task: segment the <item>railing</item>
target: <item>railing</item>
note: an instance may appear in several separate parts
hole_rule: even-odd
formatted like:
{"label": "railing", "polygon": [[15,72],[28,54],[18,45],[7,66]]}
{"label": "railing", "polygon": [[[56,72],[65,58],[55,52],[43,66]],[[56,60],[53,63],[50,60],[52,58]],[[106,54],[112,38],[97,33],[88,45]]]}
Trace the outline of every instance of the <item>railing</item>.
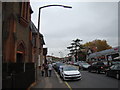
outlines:
{"label": "railing", "polygon": [[3,74],[2,77],[3,75],[2,80],[2,86],[3,90],[5,89],[16,88],[22,88],[22,90],[28,88],[30,85],[31,84],[34,82],[35,82],[35,72],[34,63],[3,63],[2,68],[3,69],[2,74]]}

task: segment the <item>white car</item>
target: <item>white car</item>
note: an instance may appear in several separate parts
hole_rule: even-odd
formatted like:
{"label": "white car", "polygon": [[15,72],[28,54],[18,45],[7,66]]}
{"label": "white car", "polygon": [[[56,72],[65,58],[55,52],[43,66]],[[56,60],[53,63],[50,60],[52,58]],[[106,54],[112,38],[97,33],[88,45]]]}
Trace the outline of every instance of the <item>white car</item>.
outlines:
{"label": "white car", "polygon": [[80,80],[81,78],[81,73],[80,72],[76,67],[67,65],[65,67],[64,65],[61,69],[60,67],[60,75],[63,79],[64,80]]}
{"label": "white car", "polygon": [[90,65],[90,64],[83,62],[85,63],[80,63],[79,65],[79,69],[86,70],[87,70]]}

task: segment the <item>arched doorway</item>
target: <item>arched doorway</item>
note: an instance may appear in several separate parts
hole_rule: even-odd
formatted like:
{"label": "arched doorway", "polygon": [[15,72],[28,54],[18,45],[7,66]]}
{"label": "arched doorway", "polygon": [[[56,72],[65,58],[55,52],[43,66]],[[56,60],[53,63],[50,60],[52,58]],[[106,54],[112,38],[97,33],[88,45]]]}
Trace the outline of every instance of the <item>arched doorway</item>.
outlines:
{"label": "arched doorway", "polygon": [[17,63],[21,63],[25,61],[25,46],[23,41],[22,41],[18,44],[17,48],[16,61]]}

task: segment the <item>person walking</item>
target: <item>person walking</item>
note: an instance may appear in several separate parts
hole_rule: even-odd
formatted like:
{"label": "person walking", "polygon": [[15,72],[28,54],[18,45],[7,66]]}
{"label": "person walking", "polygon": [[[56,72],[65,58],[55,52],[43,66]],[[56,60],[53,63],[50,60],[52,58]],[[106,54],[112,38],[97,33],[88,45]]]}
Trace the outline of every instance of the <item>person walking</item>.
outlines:
{"label": "person walking", "polygon": [[51,77],[52,69],[52,64],[50,62],[48,65],[48,71],[49,77]]}
{"label": "person walking", "polygon": [[45,72],[45,76],[48,77],[48,65],[49,64],[45,63],[44,68]]}
{"label": "person walking", "polygon": [[41,73],[43,77],[44,75],[44,64],[42,64],[41,69]]}

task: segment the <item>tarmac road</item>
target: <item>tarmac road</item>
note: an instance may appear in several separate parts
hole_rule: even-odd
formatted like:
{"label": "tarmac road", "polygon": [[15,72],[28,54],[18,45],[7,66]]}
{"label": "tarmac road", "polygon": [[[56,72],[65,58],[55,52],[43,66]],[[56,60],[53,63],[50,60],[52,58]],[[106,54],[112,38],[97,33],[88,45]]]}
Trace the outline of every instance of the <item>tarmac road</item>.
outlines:
{"label": "tarmac road", "polygon": [[109,88],[109,90],[118,90],[119,84],[120,84],[120,80],[118,80],[114,78],[105,76],[105,74],[89,73],[91,72],[85,71],[81,71],[82,76],[82,80],[72,81],[73,80],[69,81],[63,81],[59,76],[57,72],[55,72],[55,69],[52,73],[52,76],[50,77],[42,77],[40,74],[40,79],[38,83],[29,90],[35,90],[36,88],[40,89],[41,88],[51,88],[56,90],[56,88],[60,88],[69,90],[83,88],[83,89],[92,88]]}
{"label": "tarmac road", "polygon": [[120,80],[118,80],[114,78],[105,76],[105,74],[89,73],[91,72],[85,71],[81,71],[82,76],[82,80],[76,81],[67,81],[67,82],[71,87],[72,88],[118,88],[119,84],[120,84]]}

